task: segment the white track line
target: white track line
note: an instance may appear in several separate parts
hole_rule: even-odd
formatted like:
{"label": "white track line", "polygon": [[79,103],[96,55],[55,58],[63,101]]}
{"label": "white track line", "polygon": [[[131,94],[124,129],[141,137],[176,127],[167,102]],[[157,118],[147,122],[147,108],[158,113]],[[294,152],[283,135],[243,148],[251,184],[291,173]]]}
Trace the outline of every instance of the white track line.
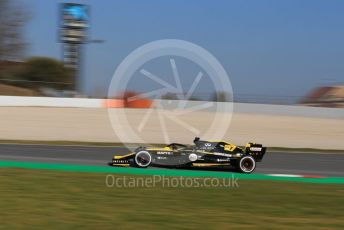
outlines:
{"label": "white track line", "polygon": [[265,174],[269,176],[284,177],[304,177],[302,175],[290,174]]}

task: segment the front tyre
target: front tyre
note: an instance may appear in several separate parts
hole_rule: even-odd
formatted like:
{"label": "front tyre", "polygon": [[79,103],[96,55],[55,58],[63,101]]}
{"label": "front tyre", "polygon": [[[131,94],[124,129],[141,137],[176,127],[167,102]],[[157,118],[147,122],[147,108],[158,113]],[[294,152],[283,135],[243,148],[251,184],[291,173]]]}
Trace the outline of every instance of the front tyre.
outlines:
{"label": "front tyre", "polygon": [[255,159],[251,156],[248,155],[241,158],[238,163],[238,170],[243,173],[251,173],[255,170],[256,164],[256,163]]}
{"label": "front tyre", "polygon": [[152,157],[150,153],[146,151],[138,151],[140,152],[136,153],[134,160],[134,162],[137,167],[144,168],[148,167],[151,163],[152,161]]}

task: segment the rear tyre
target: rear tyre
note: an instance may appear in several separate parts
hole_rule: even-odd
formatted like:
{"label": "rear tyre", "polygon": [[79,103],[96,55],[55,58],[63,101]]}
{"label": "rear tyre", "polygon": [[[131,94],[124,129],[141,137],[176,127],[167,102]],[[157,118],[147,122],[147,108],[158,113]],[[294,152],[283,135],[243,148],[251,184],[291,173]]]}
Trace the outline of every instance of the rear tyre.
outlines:
{"label": "rear tyre", "polygon": [[252,173],[255,169],[256,165],[256,161],[255,160],[252,156],[246,155],[239,160],[238,164],[237,168],[238,167],[239,172],[244,173]]}
{"label": "rear tyre", "polygon": [[134,160],[135,166],[139,167],[140,168],[144,168],[148,167],[151,163],[152,161],[152,157],[150,153],[146,151],[138,151],[140,152],[136,153]]}

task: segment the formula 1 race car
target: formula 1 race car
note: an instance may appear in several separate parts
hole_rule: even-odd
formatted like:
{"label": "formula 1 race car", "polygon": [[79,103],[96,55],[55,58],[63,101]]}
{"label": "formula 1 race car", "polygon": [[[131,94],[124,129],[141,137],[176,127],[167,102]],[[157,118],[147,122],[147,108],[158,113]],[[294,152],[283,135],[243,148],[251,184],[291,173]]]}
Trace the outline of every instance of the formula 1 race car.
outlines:
{"label": "formula 1 race car", "polygon": [[229,166],[242,173],[249,173],[253,172],[256,166],[256,163],[261,161],[266,151],[266,147],[264,147],[260,144],[252,143],[247,143],[245,147],[241,147],[222,141],[207,141],[201,140],[197,136],[194,140],[194,145],[186,145],[175,143],[170,144],[164,147],[153,148],[149,147],[138,147],[135,151],[125,155],[114,155],[112,161],[108,165],[115,166],[133,166],[143,168],[150,166],[188,167],[216,167]]}

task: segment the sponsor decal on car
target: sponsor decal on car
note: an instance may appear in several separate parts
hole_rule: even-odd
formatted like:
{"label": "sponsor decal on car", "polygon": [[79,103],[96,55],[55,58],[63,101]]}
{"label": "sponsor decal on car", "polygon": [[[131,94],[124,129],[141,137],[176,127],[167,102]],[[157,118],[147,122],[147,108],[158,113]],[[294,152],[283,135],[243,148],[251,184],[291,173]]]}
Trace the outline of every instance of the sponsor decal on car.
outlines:
{"label": "sponsor decal on car", "polygon": [[157,154],[162,155],[173,155],[173,152],[170,152],[166,151],[168,152],[164,151],[158,151]]}
{"label": "sponsor decal on car", "polygon": [[158,156],[157,159],[162,160],[166,160],[169,159],[165,156]]}
{"label": "sponsor decal on car", "polygon": [[189,155],[189,160],[192,161],[196,161],[198,158],[199,157],[195,154],[193,153]]}
{"label": "sponsor decal on car", "polygon": [[224,159],[217,159],[217,162],[229,162],[231,160],[228,158]]}
{"label": "sponsor decal on car", "polygon": [[220,153],[212,153],[213,155],[220,156],[228,157],[232,157],[232,154]]}
{"label": "sponsor decal on car", "polygon": [[260,151],[263,149],[260,147],[251,147],[250,150],[253,151]]}

